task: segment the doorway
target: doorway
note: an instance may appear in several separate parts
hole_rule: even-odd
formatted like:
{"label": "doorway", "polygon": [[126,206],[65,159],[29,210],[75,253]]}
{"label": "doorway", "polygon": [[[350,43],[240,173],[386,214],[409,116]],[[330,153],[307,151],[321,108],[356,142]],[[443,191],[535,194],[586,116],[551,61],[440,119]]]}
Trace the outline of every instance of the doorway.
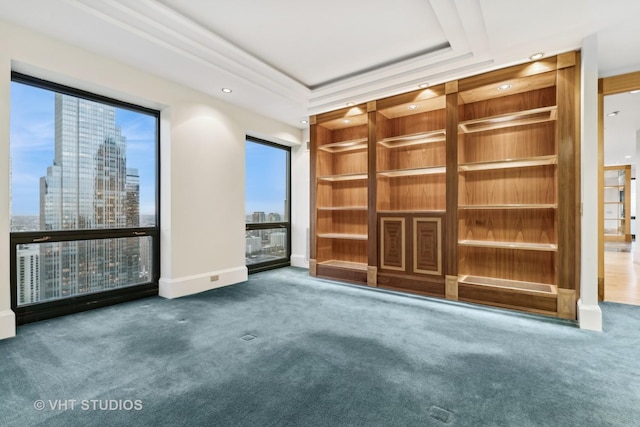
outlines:
{"label": "doorway", "polygon": [[599,300],[604,301],[640,305],[640,250],[635,241],[636,228],[635,219],[637,204],[635,181],[640,141],[640,72],[600,79],[599,90],[599,249]]}

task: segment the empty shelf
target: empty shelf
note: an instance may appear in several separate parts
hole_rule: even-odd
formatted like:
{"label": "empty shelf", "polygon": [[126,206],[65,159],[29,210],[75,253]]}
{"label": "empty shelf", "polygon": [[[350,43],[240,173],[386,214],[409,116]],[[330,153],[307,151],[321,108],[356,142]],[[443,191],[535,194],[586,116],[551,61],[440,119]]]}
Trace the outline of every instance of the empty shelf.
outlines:
{"label": "empty shelf", "polygon": [[470,163],[460,164],[459,167],[459,171],[463,172],[472,171],[478,171],[498,169],[518,168],[551,165],[557,164],[557,155],[549,155],[547,156],[542,156],[529,158],[513,159],[507,159],[499,161]]}
{"label": "empty shelf", "polygon": [[405,169],[391,170],[378,172],[378,176],[393,177],[412,176],[425,175],[438,174],[442,174],[446,173],[446,168],[443,166],[438,166],[436,167],[419,168],[409,169]]}
{"label": "empty shelf", "polygon": [[490,287],[507,289],[517,291],[523,291],[548,294],[553,295],[557,295],[557,288],[553,285],[542,283],[521,281],[486,277],[468,275],[464,275],[459,277],[459,283]]}
{"label": "empty shelf", "polygon": [[436,142],[445,141],[445,130],[437,130],[435,131],[431,131],[399,136],[385,138],[377,142],[380,144],[389,148],[395,148],[416,145],[426,144]]}
{"label": "empty shelf", "polygon": [[459,246],[476,247],[507,249],[512,249],[553,252],[557,250],[557,244],[537,243],[513,242],[492,241],[478,240],[459,240]]}
{"label": "empty shelf", "polygon": [[317,264],[325,266],[342,268],[363,271],[367,271],[367,264],[363,263],[352,262],[336,260],[332,260],[328,261],[320,262]]}
{"label": "empty shelf", "polygon": [[323,238],[335,239],[356,240],[367,240],[367,234],[339,233],[319,233],[316,237]]}
{"label": "empty shelf", "polygon": [[337,181],[343,181],[362,180],[366,180],[369,176],[365,173],[359,173],[357,174],[344,174],[334,175],[322,176],[318,176],[318,180],[334,182]]}
{"label": "empty shelf", "polygon": [[352,140],[337,142],[318,146],[318,149],[332,153],[337,153],[347,151],[358,150],[367,148],[367,138],[361,138]]}
{"label": "empty shelf", "polygon": [[459,123],[459,127],[462,132],[467,133],[478,132],[538,123],[555,120],[557,115],[556,105],[555,106],[545,107],[523,111],[476,119],[466,121]]}

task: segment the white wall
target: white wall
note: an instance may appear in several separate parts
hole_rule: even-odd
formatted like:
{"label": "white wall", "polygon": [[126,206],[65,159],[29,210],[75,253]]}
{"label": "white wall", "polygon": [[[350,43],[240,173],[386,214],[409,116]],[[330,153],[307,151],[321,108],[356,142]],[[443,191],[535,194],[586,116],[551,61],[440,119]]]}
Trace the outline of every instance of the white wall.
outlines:
{"label": "white wall", "polygon": [[292,205],[292,253],[291,262],[292,266],[307,268],[309,267],[308,259],[309,239],[307,234],[309,229],[310,213],[310,154],[307,143],[309,140],[309,129],[307,128],[303,134],[303,142],[300,146],[292,148],[292,178],[292,195],[292,199],[299,202]]}
{"label": "white wall", "polygon": [[598,194],[593,189],[598,187],[598,181],[597,174],[592,172],[598,170],[598,62],[597,35],[591,35],[583,40],[581,63],[581,177],[582,214],[581,219],[581,277],[580,298],[578,302],[578,318],[581,328],[598,331],[602,331],[602,315],[598,303],[598,273],[597,268],[598,252],[598,213]]}
{"label": "white wall", "polygon": [[[244,198],[245,136],[247,132],[259,133],[263,137],[292,146],[292,180],[295,184],[292,199],[294,228],[294,252],[304,254],[305,249],[300,247],[302,237],[295,235],[308,227],[308,189],[304,192],[297,184],[305,181],[308,188],[308,161],[302,131],[136,69],[63,43],[52,40],[11,24],[0,22],[0,339],[15,334],[14,317],[10,310],[9,253],[10,178],[9,173],[9,111],[10,73],[12,68],[39,77],[148,107],[161,109],[161,267],[160,294],[170,298],[243,281],[247,276],[244,257]],[[210,282],[211,275],[219,275],[219,281]],[[305,218],[305,223],[298,225],[295,220]],[[298,203],[306,206],[297,209]]]}

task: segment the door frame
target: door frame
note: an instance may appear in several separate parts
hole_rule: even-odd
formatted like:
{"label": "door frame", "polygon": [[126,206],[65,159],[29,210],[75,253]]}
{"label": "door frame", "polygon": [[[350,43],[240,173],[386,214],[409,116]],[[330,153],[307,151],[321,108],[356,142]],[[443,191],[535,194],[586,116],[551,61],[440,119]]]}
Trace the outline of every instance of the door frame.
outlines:
{"label": "door frame", "polygon": [[604,154],[604,96],[627,92],[640,89],[640,71],[609,77],[598,79],[598,297],[599,301],[604,301],[605,297],[604,262]]}

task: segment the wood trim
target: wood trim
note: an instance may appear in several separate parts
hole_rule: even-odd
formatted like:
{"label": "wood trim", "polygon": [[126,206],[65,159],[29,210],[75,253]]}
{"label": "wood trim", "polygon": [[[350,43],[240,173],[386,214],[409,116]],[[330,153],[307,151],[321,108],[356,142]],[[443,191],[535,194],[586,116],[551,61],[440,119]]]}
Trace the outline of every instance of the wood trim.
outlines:
{"label": "wood trim", "polygon": [[573,51],[572,52],[568,52],[557,55],[557,70],[564,68],[575,66],[577,63],[577,52]]}
{"label": "wood trim", "polygon": [[444,239],[444,251],[446,251],[444,271],[445,275],[452,276],[458,276],[458,248],[457,244],[458,240],[458,181],[459,177],[458,170],[458,124],[459,118],[458,97],[458,93],[450,93],[446,95],[446,206],[445,223],[446,225]]}
{"label": "wood trim", "polygon": [[581,254],[582,240],[582,205],[581,182],[582,156],[581,147],[582,147],[581,138],[581,120],[582,114],[581,109],[581,89],[582,85],[581,60],[581,51],[573,52],[575,64],[573,68],[575,71],[575,80],[573,85],[575,96],[573,104],[574,119],[573,123],[575,135],[574,167],[574,184],[575,194],[574,198],[575,208],[574,214],[576,218],[574,233],[575,250],[576,254],[574,263],[576,300],[580,298],[582,269],[581,268],[582,258]]}
{"label": "wood trim", "polygon": [[579,249],[576,245],[576,235],[580,218],[579,209],[579,193],[577,189],[577,173],[575,159],[579,142],[576,133],[576,113],[577,105],[575,85],[576,81],[576,66],[558,70],[557,85],[557,101],[558,109],[557,132],[558,159],[557,176],[558,219],[557,230],[558,235],[557,284],[558,288],[576,289],[580,285],[576,272],[576,266]]}
{"label": "wood trim", "polygon": [[604,78],[599,80],[600,85],[599,89],[599,93],[606,96],[607,95],[615,94],[629,91],[637,89],[640,89],[640,71]]}
{"label": "wood trim", "polygon": [[[442,259],[443,255],[442,234],[442,222],[441,218],[425,217],[414,217],[412,223],[412,272],[419,274],[427,274],[441,276],[442,274]],[[432,270],[418,269],[418,257],[419,253],[418,242],[418,225],[421,221],[426,223],[430,222],[435,223],[436,239],[436,249],[435,253],[436,259],[436,269]]]}
{"label": "wood trim", "polygon": [[458,276],[453,276],[447,275],[445,278],[445,295],[446,299],[458,301]]}
{"label": "wood trim", "polygon": [[557,57],[553,56],[536,61],[518,65],[462,79],[458,81],[458,91],[462,92],[482,86],[496,83],[511,79],[530,76],[556,70],[557,68]]}
{"label": "wood trim", "polygon": [[598,222],[597,231],[598,235],[597,239],[598,253],[598,297],[599,301],[604,301],[605,296],[604,263],[604,176],[604,106],[603,83],[603,79],[599,79],[598,86],[598,168],[598,187],[597,192],[598,196],[597,200],[598,206]]}
{"label": "wood trim", "polygon": [[604,96],[626,92],[633,90],[640,89],[640,71],[599,79],[598,84],[598,297],[599,301],[604,301],[606,297],[606,290],[604,256],[604,147]]}
{"label": "wood trim", "polygon": [[309,262],[309,272],[310,276],[315,277],[317,276],[317,261],[314,259],[310,259]]}
{"label": "wood trim", "polygon": [[355,115],[366,113],[367,109],[367,103],[356,105],[316,115],[316,124],[318,124]]}
{"label": "wood trim", "polygon": [[373,266],[368,266],[367,269],[367,285],[373,287],[377,287],[377,267]]}
{"label": "wood trim", "polygon": [[[318,130],[317,124],[315,124],[315,116],[312,116],[314,123],[310,125],[310,222],[309,243],[310,269],[311,267],[311,260],[315,260],[317,257],[317,241],[316,237],[317,221],[317,168],[318,136],[317,134]],[[315,268],[313,274],[315,277]]]}
{"label": "wood trim", "polygon": [[445,84],[433,86],[423,89],[421,89],[406,93],[392,96],[378,100],[376,105],[378,110],[381,111],[400,105],[412,103],[416,103],[430,99],[435,99],[445,94]]}
{"label": "wood trim", "polygon": [[[407,264],[406,261],[406,244],[407,240],[406,231],[406,219],[403,217],[380,217],[380,227],[381,231],[380,236],[380,268],[386,270],[391,270],[405,272]],[[385,222],[397,222],[401,223],[399,228],[401,241],[400,245],[398,245],[401,252],[400,259],[401,257],[400,266],[396,266],[386,265],[385,254],[385,249],[386,245],[385,238]]]}
{"label": "wood trim", "polygon": [[375,101],[371,101],[367,102],[367,111],[368,113],[375,112],[377,109],[377,101],[373,100]]}
{"label": "wood trim", "polygon": [[598,299],[600,302],[604,301],[605,293],[604,295],[605,285],[604,287],[605,283],[604,278],[599,277],[598,280]]}
{"label": "wood trim", "polygon": [[450,94],[459,92],[458,91],[458,82],[456,79],[455,81],[447,82],[445,85],[445,94]]}
{"label": "wood trim", "polygon": [[369,240],[367,257],[369,266],[378,266],[378,229],[376,207],[377,209],[377,179],[376,175],[377,167],[377,114],[375,110],[368,113],[368,184],[367,195],[368,217],[368,238]]}
{"label": "wood trim", "polygon": [[309,117],[309,123],[310,125],[314,125],[317,124],[317,116],[315,115],[313,115]]}
{"label": "wood trim", "polygon": [[577,291],[572,289],[558,289],[557,302],[557,313],[558,317],[571,320],[576,320],[577,316],[577,309],[576,305],[577,301]]}

